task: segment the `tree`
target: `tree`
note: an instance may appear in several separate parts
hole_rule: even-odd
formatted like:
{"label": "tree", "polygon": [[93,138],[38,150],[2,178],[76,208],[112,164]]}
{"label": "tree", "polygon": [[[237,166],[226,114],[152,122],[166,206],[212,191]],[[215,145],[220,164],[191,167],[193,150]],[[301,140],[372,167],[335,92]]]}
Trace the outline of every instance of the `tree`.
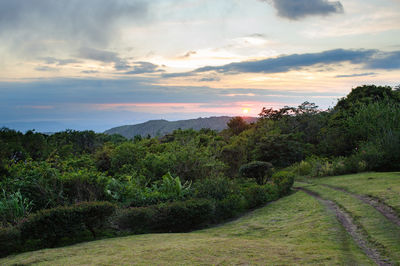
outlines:
{"label": "tree", "polygon": [[232,118],[227,122],[228,129],[232,134],[233,135],[238,135],[242,132],[246,130],[250,127],[242,117],[238,116],[233,118]]}
{"label": "tree", "polygon": [[271,176],[272,174],[272,170],[273,166],[272,164],[268,162],[258,161],[253,161],[240,167],[239,171],[242,176],[248,178],[255,178],[257,183],[261,185],[265,184]]}

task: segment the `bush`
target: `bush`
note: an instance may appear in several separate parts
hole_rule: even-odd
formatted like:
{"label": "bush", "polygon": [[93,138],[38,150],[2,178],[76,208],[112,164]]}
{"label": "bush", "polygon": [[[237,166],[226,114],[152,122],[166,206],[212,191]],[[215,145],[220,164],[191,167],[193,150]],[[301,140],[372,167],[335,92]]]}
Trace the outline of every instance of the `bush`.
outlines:
{"label": "bush", "polygon": [[114,222],[118,227],[119,229],[126,230],[136,233],[161,232],[184,232],[198,227],[210,221],[214,213],[214,205],[213,201],[205,199],[193,199],[185,201],[181,201],[170,203],[164,203],[157,205],[145,207],[131,208],[123,210],[118,214]]}
{"label": "bush", "polygon": [[249,208],[253,208],[258,207],[265,204],[270,201],[274,200],[277,198],[278,192],[275,186],[270,186],[272,185],[268,184],[261,186],[256,184],[252,184],[252,185],[248,187],[243,190],[243,194],[246,200],[246,207]]}
{"label": "bush", "polygon": [[246,205],[246,201],[244,197],[242,195],[238,194],[233,194],[235,195],[230,195],[226,198],[223,199],[216,202],[215,217],[216,221],[219,221],[235,217],[236,216],[245,210]]}
{"label": "bush", "polygon": [[271,163],[259,161],[254,161],[247,164],[241,166],[239,170],[240,175],[247,178],[255,178],[256,182],[260,185],[264,184],[268,179],[271,176],[272,168],[273,167]]}
{"label": "bush", "polygon": [[62,181],[64,189],[64,194],[66,198],[71,203],[90,201],[106,200],[109,195],[106,192],[106,187],[109,179],[101,173],[94,171],[85,169],[76,171],[64,173],[62,177]]}
{"label": "bush", "polygon": [[147,207],[136,207],[125,209],[119,211],[113,223],[121,230],[125,230],[130,231],[134,233],[146,233],[151,232],[154,228],[157,215],[157,211],[155,206],[149,206]]}
{"label": "bush", "polygon": [[203,199],[192,199],[187,201],[181,202],[175,202],[168,204],[160,204],[158,207],[159,217],[155,228],[163,232],[184,232],[195,228],[210,221],[213,216],[214,212],[214,205],[211,200]]}
{"label": "bush", "polygon": [[287,194],[290,192],[291,188],[293,185],[295,176],[293,173],[286,171],[282,171],[275,173],[272,177],[272,179],[274,183],[277,187],[278,188],[279,196],[282,196]]}
{"label": "bush", "polygon": [[227,197],[232,194],[236,194],[240,192],[239,191],[237,184],[233,181],[223,177],[216,178],[210,178],[202,180],[197,182],[193,184],[194,193],[194,197],[201,198],[213,199],[217,200],[221,200]]}
{"label": "bush", "polygon": [[24,241],[31,239],[35,240],[39,240],[42,246],[51,247],[57,244],[63,237],[71,238],[75,237],[81,233],[86,229],[90,231],[95,238],[96,234],[95,230],[102,228],[107,224],[107,219],[115,212],[115,207],[113,204],[106,202],[86,202],[67,207],[61,207],[50,209],[40,211],[28,217],[21,222],[19,226],[21,231],[21,236]]}
{"label": "bush", "polygon": [[23,197],[22,194],[18,191],[9,195],[6,194],[4,190],[0,198],[0,222],[5,226],[9,225],[9,224],[13,225],[17,224],[18,221],[24,217],[31,211],[32,207],[32,201],[28,200],[28,199]]}
{"label": "bush", "polygon": [[298,166],[298,174],[301,176],[305,176],[310,174],[312,170],[312,166],[309,162],[305,161],[301,161]]}
{"label": "bush", "polygon": [[20,233],[18,229],[13,227],[3,228],[0,227],[0,257],[3,257],[16,252],[20,251],[21,244],[20,237]]}

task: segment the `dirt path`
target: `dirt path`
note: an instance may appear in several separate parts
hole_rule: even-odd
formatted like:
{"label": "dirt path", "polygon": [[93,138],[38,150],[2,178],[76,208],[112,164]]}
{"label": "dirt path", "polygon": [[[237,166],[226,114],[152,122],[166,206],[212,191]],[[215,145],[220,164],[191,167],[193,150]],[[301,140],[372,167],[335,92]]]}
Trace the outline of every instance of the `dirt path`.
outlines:
{"label": "dirt path", "polygon": [[367,240],[367,237],[354,222],[352,218],[348,213],[343,210],[335,203],[333,201],[322,198],[319,194],[306,188],[302,187],[296,187],[300,190],[315,198],[325,205],[328,209],[334,212],[338,220],[343,226],[350,235],[367,256],[371,258],[377,265],[392,265],[390,261],[382,256],[378,250],[374,246],[374,245]]}
{"label": "dirt path", "polygon": [[373,207],[378,211],[390,221],[395,224],[399,226],[400,226],[400,218],[399,216],[393,208],[380,201],[379,200],[369,196],[361,195],[351,192],[343,188],[325,184],[318,184],[329,188],[330,188],[334,190],[340,191],[350,195],[360,200],[364,203],[369,205]]}

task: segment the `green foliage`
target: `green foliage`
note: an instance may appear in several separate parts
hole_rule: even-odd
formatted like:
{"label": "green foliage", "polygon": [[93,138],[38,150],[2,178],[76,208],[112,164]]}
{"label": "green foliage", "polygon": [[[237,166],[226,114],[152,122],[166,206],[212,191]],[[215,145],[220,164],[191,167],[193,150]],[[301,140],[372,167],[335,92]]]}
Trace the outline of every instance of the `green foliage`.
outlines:
{"label": "green foliage", "polygon": [[167,203],[161,204],[157,207],[159,215],[154,228],[158,231],[167,232],[183,232],[195,229],[197,227],[210,221],[213,216],[214,209],[214,205],[212,201],[205,199],[193,199],[185,201],[179,201],[171,203]]}
{"label": "green foliage", "polygon": [[238,116],[239,117],[235,117],[229,120],[227,124],[228,128],[227,131],[232,135],[238,135],[242,132],[248,129],[249,129],[250,125],[246,123],[246,122],[242,117]]}
{"label": "green foliage", "polygon": [[269,202],[277,199],[279,194],[278,190],[278,186],[275,186],[271,184],[267,183],[267,184],[261,186],[257,184],[251,184],[245,188],[244,188],[242,193],[246,199],[247,207],[248,208],[250,209],[261,206]]}
{"label": "green foliage", "polygon": [[28,199],[23,197],[21,193],[18,191],[9,195],[8,196],[4,190],[0,198],[0,221],[4,226],[17,224],[20,220],[29,214],[32,208],[33,202]]}
{"label": "green foliage", "polygon": [[110,171],[113,173],[128,174],[132,173],[132,172],[140,170],[141,166],[141,159],[145,157],[146,152],[144,148],[137,144],[129,142],[125,142],[115,148],[115,149],[111,155],[111,167]]}
{"label": "green foliage", "polygon": [[10,227],[4,228],[0,227],[0,257],[3,257],[21,250],[21,244],[20,233],[18,229],[14,227]]}
{"label": "green foliage", "polygon": [[204,198],[217,200],[221,200],[226,198],[232,194],[238,194],[239,192],[238,184],[233,181],[228,179],[224,177],[219,177],[217,178],[209,178],[199,181],[195,182],[193,185],[194,193],[194,197],[200,198]]}
{"label": "green foliage", "polygon": [[43,247],[51,247],[55,245],[63,238],[73,238],[79,235],[83,230],[88,229],[96,238],[96,230],[100,229],[107,225],[107,219],[115,212],[115,207],[113,204],[106,202],[86,202],[67,207],[59,207],[51,209],[43,210],[31,215],[25,219],[18,225],[21,232],[21,237],[23,241],[32,240],[37,240],[39,245]]}
{"label": "green foliage", "polygon": [[277,186],[279,195],[281,196],[285,195],[289,193],[294,182],[295,176],[296,175],[291,172],[287,171],[280,171],[273,174],[272,179],[273,183]]}
{"label": "green foliage", "polygon": [[190,193],[191,182],[187,182],[187,180],[183,185],[178,177],[173,178],[171,174],[169,172],[163,176],[161,181],[157,182],[154,186],[153,189],[159,191],[159,192],[164,194],[168,197],[170,197],[176,199],[181,199],[185,197],[188,193]]}
{"label": "green foliage", "polygon": [[20,191],[23,197],[32,201],[33,205],[33,211],[57,206],[58,205],[63,204],[64,200],[62,195],[63,191],[63,186],[61,181],[59,178],[60,172],[56,169],[52,168],[50,164],[46,162],[37,162],[29,160],[28,161],[11,164],[8,168],[9,176],[1,183],[1,187],[8,192],[15,192]]}
{"label": "green foliage", "polygon": [[213,215],[214,211],[214,205],[212,201],[204,199],[192,199],[187,201],[179,201],[171,203],[165,203],[157,205],[145,207],[131,208],[123,210],[118,214],[114,222],[121,230],[128,230],[136,233],[155,232],[184,232],[195,228],[205,223],[209,222]]}
{"label": "green foliage", "polygon": [[244,211],[246,207],[246,201],[245,197],[240,194],[231,194],[226,197],[226,198],[216,201],[215,214],[215,221],[222,221],[226,219],[232,218],[236,216]]}
{"label": "green foliage", "polygon": [[85,201],[96,201],[103,200],[107,199],[106,187],[109,181],[109,179],[101,173],[93,170],[84,169],[80,170],[69,172],[64,173],[61,178],[63,184],[64,194],[63,194],[65,198],[68,202],[73,203]]}
{"label": "green foliage", "polygon": [[255,178],[256,182],[260,185],[264,184],[268,180],[272,173],[272,167],[273,167],[271,163],[259,161],[253,161],[240,167],[239,171],[242,176],[248,178]]}

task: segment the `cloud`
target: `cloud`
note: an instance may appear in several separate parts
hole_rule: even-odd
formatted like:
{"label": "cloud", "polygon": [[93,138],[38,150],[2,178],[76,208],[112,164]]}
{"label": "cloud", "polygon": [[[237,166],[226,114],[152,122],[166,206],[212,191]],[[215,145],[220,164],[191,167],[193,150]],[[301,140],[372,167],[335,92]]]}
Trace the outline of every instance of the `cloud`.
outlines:
{"label": "cloud", "polygon": [[133,65],[133,69],[125,73],[126,74],[142,74],[151,73],[164,72],[164,70],[160,69],[159,70],[159,66],[149,62],[134,62]]}
{"label": "cloud", "polygon": [[114,62],[119,62],[122,60],[121,59],[118,55],[118,53],[107,51],[90,48],[86,47],[83,47],[79,49],[78,56],[81,58],[93,60],[108,63]]}
{"label": "cloud", "polygon": [[147,18],[148,2],[141,0],[115,0],[111,1],[107,0],[71,0],[65,1],[43,0],[28,1],[24,0],[0,0],[0,39],[7,41],[11,38],[18,47],[23,47],[21,40],[25,43],[29,41],[40,41],[42,45],[56,46],[61,43],[74,46],[86,45],[87,46],[106,46],[119,32],[119,26],[123,21],[125,24],[141,22]]}
{"label": "cloud", "polygon": [[335,13],[343,13],[344,11],[343,5],[339,1],[317,0],[260,0],[262,1],[271,3],[277,11],[278,16],[288,19],[293,20],[298,20],[304,18],[308,16],[313,16],[317,15],[322,16],[326,16]]}
{"label": "cloud", "polygon": [[374,57],[366,64],[366,68],[371,69],[382,69],[389,70],[400,69],[400,51],[396,51],[392,52],[383,52],[377,53],[375,57]]}
{"label": "cloud", "polygon": [[183,77],[194,76],[200,73],[211,72],[215,72],[225,74],[252,73],[285,73],[294,70],[305,69],[303,68],[319,65],[327,65],[338,64],[346,62],[354,64],[359,64],[365,69],[384,69],[389,70],[396,69],[400,69],[400,51],[390,52],[385,52],[377,50],[369,50],[363,49],[355,50],[335,49],[316,53],[296,54],[279,56],[275,58],[270,58],[259,60],[238,62],[220,66],[207,66],[199,68],[189,72],[163,74],[163,78]]}
{"label": "cloud", "polygon": [[337,78],[341,78],[356,77],[371,76],[375,75],[377,73],[371,72],[367,73],[362,73],[354,74],[340,75],[334,76]]}
{"label": "cloud", "polygon": [[197,52],[195,51],[188,51],[187,53],[180,57],[181,58],[188,58],[192,56],[193,55],[197,54]]}
{"label": "cloud", "polygon": [[319,64],[332,64],[336,63],[349,62],[355,64],[366,63],[372,56],[378,52],[377,50],[353,50],[337,49],[316,53],[296,54],[279,56],[279,57],[253,61],[246,61],[219,66],[207,66],[194,70],[193,73],[213,71],[221,73],[284,73],[293,70],[297,70],[302,68]]}
{"label": "cloud", "polygon": [[58,69],[53,67],[43,66],[37,66],[39,67],[35,67],[36,72],[37,71],[46,72],[54,72],[58,71]]}
{"label": "cloud", "polygon": [[85,47],[83,47],[78,50],[78,52],[77,56],[83,59],[87,59],[106,63],[114,63],[114,68],[117,70],[126,70],[130,68],[131,67],[127,61],[119,56],[118,54],[119,53],[102,50]]}
{"label": "cloud", "polygon": [[46,64],[56,64],[58,66],[62,66],[70,64],[80,63],[80,61],[75,59],[59,59],[52,57],[44,57],[39,59],[43,60]]}

